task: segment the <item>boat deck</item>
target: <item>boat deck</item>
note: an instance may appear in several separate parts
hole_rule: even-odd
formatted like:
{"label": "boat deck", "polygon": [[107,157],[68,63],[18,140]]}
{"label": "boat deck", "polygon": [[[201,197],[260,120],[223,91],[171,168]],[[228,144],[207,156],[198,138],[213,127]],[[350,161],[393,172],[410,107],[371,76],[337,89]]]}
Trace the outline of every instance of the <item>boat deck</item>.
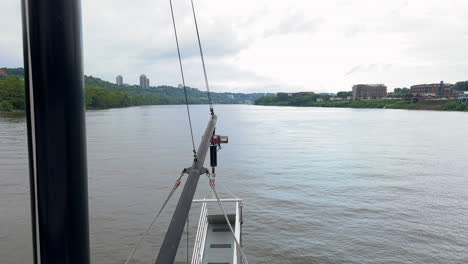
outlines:
{"label": "boat deck", "polygon": [[[235,243],[233,236],[225,219],[223,215],[208,215],[208,226],[204,249],[203,264],[231,264],[234,257],[234,251],[233,251]],[[235,215],[230,214],[228,217],[231,224],[234,229],[235,227]]]}

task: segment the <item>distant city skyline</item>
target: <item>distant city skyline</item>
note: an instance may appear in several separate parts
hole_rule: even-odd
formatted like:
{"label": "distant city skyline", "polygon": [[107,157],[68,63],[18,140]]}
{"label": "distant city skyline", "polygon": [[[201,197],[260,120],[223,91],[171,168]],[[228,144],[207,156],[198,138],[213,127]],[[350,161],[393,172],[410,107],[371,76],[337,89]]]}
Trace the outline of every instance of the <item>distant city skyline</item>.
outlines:
{"label": "distant city skyline", "polygon": [[[307,0],[283,1],[256,0],[218,1],[199,0],[196,4],[200,32],[211,89],[220,92],[293,92],[299,91],[336,92],[350,89],[356,83],[385,83],[390,91],[397,87],[406,87],[421,83],[436,83],[443,79],[449,83],[468,80],[468,53],[464,52],[468,44],[468,28],[465,21],[468,16],[468,1],[462,0],[438,1],[414,0],[375,1],[361,0],[335,0],[315,2]],[[129,84],[138,84],[138,78],[130,78],[144,72],[149,79],[158,81],[158,85],[177,86],[181,81],[169,8],[164,0],[141,0],[138,5],[123,1],[102,0],[97,2],[83,1],[83,23],[84,73],[114,82],[116,73],[121,74]],[[189,3],[176,0],[174,7],[181,43],[181,51],[187,87],[205,87]],[[3,27],[0,42],[0,67],[22,67],[21,8],[19,1],[6,0],[0,2],[0,23],[10,26]]]}

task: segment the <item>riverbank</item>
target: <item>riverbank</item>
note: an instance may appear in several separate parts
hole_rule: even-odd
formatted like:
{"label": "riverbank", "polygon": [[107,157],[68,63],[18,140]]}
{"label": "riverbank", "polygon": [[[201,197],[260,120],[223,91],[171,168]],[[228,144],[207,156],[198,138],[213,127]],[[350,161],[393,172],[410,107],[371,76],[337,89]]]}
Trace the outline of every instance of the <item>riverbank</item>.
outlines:
{"label": "riverbank", "polygon": [[[84,76],[85,90],[85,101],[87,109],[104,109],[146,105],[170,105],[185,104],[186,96],[190,104],[209,104],[207,92],[199,90],[196,88],[186,86],[186,90],[166,85],[154,86],[147,88],[143,88],[137,85],[119,85],[91,76]],[[0,68],[5,73],[0,76],[0,112],[9,112],[25,109],[24,72],[24,68]],[[211,92],[210,95],[214,104],[251,104],[266,93],[253,93]]]}
{"label": "riverbank", "polygon": [[[144,89],[138,86],[126,86],[113,84],[91,76],[85,76],[85,103],[87,109],[104,109],[146,105],[170,105],[185,104],[185,96],[184,89],[167,86],[152,87]],[[12,75],[4,76],[0,80],[0,112],[24,111],[26,106],[25,101],[24,80],[20,77]],[[214,104],[236,104],[253,103],[253,101],[264,94],[257,93],[245,94],[239,93],[210,93]],[[187,96],[190,104],[209,104],[207,93],[194,88],[187,87]]]}
{"label": "riverbank", "polygon": [[414,103],[403,100],[394,99],[392,100],[356,100],[352,101],[348,100],[336,101],[314,102],[304,102],[298,103],[291,101],[264,100],[264,96],[255,102],[256,105],[277,106],[289,106],[312,107],[325,107],[348,108],[359,108],[392,109],[421,110],[455,111],[468,111],[468,103],[459,103],[455,100],[420,100]]}

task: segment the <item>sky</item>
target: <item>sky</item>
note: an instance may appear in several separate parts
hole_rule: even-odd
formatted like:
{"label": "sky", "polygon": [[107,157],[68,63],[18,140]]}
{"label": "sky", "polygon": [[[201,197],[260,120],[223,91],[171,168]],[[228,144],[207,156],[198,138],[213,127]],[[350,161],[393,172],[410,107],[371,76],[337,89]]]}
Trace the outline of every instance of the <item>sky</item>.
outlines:
{"label": "sky", "polygon": [[[408,87],[414,84],[440,82],[454,83],[458,81],[468,80],[468,1],[463,0],[242,0],[194,0],[211,90],[217,92],[290,92],[301,91],[334,92],[351,90],[353,83],[384,83],[391,90],[396,87]],[[85,74],[115,82],[116,75],[123,75],[125,83],[137,84],[141,73],[149,77],[152,85],[178,85],[181,80],[168,0],[82,0],[83,26],[83,50]],[[190,0],[173,0],[187,85],[204,89],[204,82]],[[23,67],[22,52],[20,0],[0,0],[0,67]]]}

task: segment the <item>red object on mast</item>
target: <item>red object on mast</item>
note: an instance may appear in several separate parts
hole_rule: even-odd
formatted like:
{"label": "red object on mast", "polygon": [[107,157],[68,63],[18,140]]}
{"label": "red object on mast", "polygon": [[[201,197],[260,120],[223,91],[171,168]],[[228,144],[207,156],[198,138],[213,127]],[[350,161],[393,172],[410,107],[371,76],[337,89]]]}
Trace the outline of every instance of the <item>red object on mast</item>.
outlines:
{"label": "red object on mast", "polygon": [[213,135],[211,139],[211,144],[215,145],[226,144],[228,143],[228,136]]}

